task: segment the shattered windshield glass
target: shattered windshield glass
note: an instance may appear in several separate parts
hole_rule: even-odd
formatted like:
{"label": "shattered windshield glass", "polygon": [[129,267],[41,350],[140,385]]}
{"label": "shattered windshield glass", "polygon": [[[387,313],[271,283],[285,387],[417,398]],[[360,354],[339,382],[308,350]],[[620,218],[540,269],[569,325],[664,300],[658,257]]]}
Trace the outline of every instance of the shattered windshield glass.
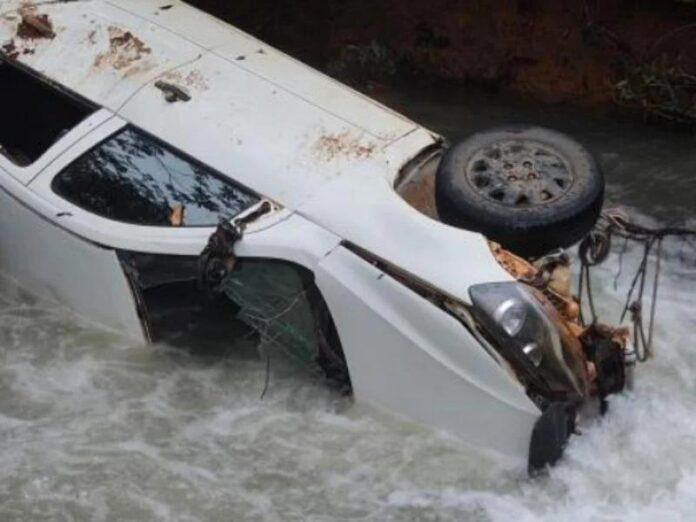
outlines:
{"label": "shattered windshield glass", "polygon": [[311,282],[305,281],[301,273],[293,266],[280,263],[244,261],[239,263],[227,278],[224,284],[224,292],[229,298],[240,306],[239,318],[257,330],[266,343],[281,346],[302,364],[308,367],[313,366],[318,352],[317,328],[313,311],[308,298],[308,287]]}
{"label": "shattered windshield glass", "polygon": [[243,259],[238,262],[223,283],[222,291],[228,298],[239,306],[238,318],[250,326],[260,334],[264,346],[284,352],[305,368],[318,375],[322,373],[332,382],[349,390],[350,382],[345,357],[334,324],[327,306],[314,282],[312,274],[298,266],[280,261],[253,259]]}
{"label": "shattered windshield glass", "polygon": [[257,202],[258,198],[210,169],[175,152],[163,144],[132,128],[127,128],[96,147],[69,166],[53,180],[53,190],[68,201],[99,216],[127,223],[151,226],[215,226],[221,217],[231,218]]}

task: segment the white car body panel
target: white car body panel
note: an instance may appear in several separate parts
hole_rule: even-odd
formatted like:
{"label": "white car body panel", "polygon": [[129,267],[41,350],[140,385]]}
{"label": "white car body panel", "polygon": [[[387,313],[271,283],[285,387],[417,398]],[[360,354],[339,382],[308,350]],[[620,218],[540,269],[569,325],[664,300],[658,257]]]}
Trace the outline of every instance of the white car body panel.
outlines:
{"label": "white car body panel", "polygon": [[[372,150],[383,145],[363,131],[286,91],[251,74],[237,74],[235,65],[216,55],[208,54],[164,77],[173,82],[178,78],[187,85],[189,78],[199,79],[191,82],[192,103],[167,104],[159,90],[152,85],[146,86],[124,106],[119,115],[194,157],[205,158],[205,162],[221,172],[226,173],[241,183],[294,210],[327,183],[361,160],[361,150]],[[334,140],[346,140],[351,150],[344,153],[331,153]],[[327,165],[317,169],[317,163],[326,161]]]}
{"label": "white car body panel", "polygon": [[[315,272],[321,260],[341,244],[341,238],[315,225],[298,215],[294,213],[277,222],[277,217],[271,216],[266,217],[254,223],[252,227],[245,232],[244,237],[236,244],[235,251],[239,257],[273,259],[289,261]],[[276,222],[273,226],[266,228],[268,220]]]}
{"label": "white car body panel", "polygon": [[89,242],[55,225],[34,211],[32,203],[22,202],[7,191],[8,174],[0,169],[0,220],[3,224],[0,240],[0,264],[3,274],[12,278],[33,293],[49,300],[66,305],[84,319],[104,326],[113,331],[138,341],[145,339],[136,304],[128,282],[114,251]]}
{"label": "white car body panel", "polygon": [[481,235],[444,225],[429,218],[407,204],[386,181],[360,172],[355,172],[338,180],[325,188],[322,193],[300,209],[301,214],[351,242],[463,302],[470,302],[468,290],[471,285],[497,281],[507,281],[513,278],[493,260],[487,241]]}
{"label": "white car body panel", "polygon": [[[416,124],[403,116],[269,46],[265,43],[192,7],[178,3],[172,8],[163,11],[158,0],[120,0],[114,4],[182,36],[234,64],[238,68],[262,79],[278,88],[282,89],[363,130],[372,136],[385,141],[392,141],[418,128]],[[376,112],[376,105],[382,110]]]}
{"label": "white car body panel", "polygon": [[532,429],[539,416],[539,410],[526,395],[524,388],[515,381],[482,349],[477,341],[454,319],[365,261],[359,260],[345,248],[339,248],[323,260],[317,273],[317,282],[334,314],[341,337],[351,349],[346,352],[356,398],[363,399],[389,410],[405,413],[411,417],[458,434],[475,445],[489,448],[512,457],[525,457],[529,448]]}
{"label": "white car body panel", "polygon": [[[214,54],[207,54],[199,59],[164,75],[163,79],[184,87],[194,97],[191,103],[171,105],[167,103],[158,89],[152,84],[145,86],[119,112],[120,116],[172,144],[193,157],[205,158],[206,163],[243,184],[279,202],[287,208],[297,209],[329,182],[349,172],[369,169],[374,177],[393,181],[401,166],[412,158],[413,154],[434,143],[434,136],[413,124],[403,125],[403,120],[372,106],[386,121],[394,120],[397,137],[383,139],[280,86],[238,68],[237,64]],[[358,104],[348,105],[364,112],[362,97]],[[399,134],[407,139],[402,147]],[[276,144],[271,154],[269,144]],[[153,111],[159,115],[152,119]]]}
{"label": "white car body panel", "polygon": [[[5,13],[0,19],[0,40],[12,40],[16,49],[20,54],[22,63],[95,103],[115,111],[146,83],[153,80],[169,70],[198,57],[201,50],[198,46],[150,22],[104,2],[39,2],[40,13],[49,16],[57,38],[23,39],[14,37],[21,19],[18,13]],[[131,36],[123,46],[113,46],[112,37],[121,37],[129,32]],[[70,61],[65,59],[66,53],[71,57]]]}
{"label": "white car body panel", "polygon": [[[56,37],[21,41],[16,34],[20,16],[16,8],[31,9],[24,1],[0,0],[0,46],[11,40],[19,52],[16,58],[22,65],[104,108],[64,137],[35,164],[23,170],[0,156],[0,216],[5,224],[0,235],[0,267],[36,293],[63,301],[79,314],[139,340],[144,338],[134,298],[114,250],[198,257],[214,229],[139,226],[107,220],[65,201],[50,189],[54,177],[88,150],[131,123],[273,202],[279,208],[249,225],[234,251],[240,257],[280,259],[311,269],[334,317],[348,363],[356,398],[456,433],[476,445],[521,458],[527,457],[532,428],[540,414],[521,386],[458,321],[340,245],[347,241],[458,301],[469,302],[469,286],[513,279],[497,264],[483,236],[440,224],[408,206],[394,190],[394,183],[405,165],[425,150],[439,145],[440,137],[245,34],[176,0],[166,9],[153,0],[37,2],[36,13],[49,15]],[[125,56],[108,55],[112,36],[129,34],[143,44]],[[170,103],[154,84],[161,79],[190,93],[191,101]]]}

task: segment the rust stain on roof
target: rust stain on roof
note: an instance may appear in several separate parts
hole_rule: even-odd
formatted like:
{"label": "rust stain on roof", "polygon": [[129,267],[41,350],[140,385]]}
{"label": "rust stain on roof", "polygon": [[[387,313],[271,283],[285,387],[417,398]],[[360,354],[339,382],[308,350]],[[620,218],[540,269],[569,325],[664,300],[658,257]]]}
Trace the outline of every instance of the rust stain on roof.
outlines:
{"label": "rust stain on roof", "polygon": [[25,40],[48,39],[53,39],[56,35],[54,31],[52,22],[47,14],[37,14],[34,8],[28,7],[23,7],[19,12],[21,19],[17,27],[17,37]]}
{"label": "rust stain on roof", "polygon": [[109,39],[109,49],[97,55],[94,62],[94,66],[99,68],[110,66],[119,71],[129,68],[135,63],[151,53],[151,49],[141,40],[129,32],[114,26],[108,27]]}
{"label": "rust stain on roof", "polygon": [[202,91],[208,90],[209,86],[203,74],[199,70],[195,69],[183,75],[183,72],[177,71],[173,71],[166,73],[163,77],[164,80],[182,87],[185,87]]}
{"label": "rust stain on roof", "polygon": [[339,156],[344,156],[358,159],[369,158],[374,152],[376,148],[375,144],[362,142],[360,137],[353,136],[347,131],[339,134],[323,134],[317,139],[312,148],[315,153],[323,159],[329,161]]}
{"label": "rust stain on roof", "polygon": [[7,41],[0,47],[0,51],[8,58],[12,60],[19,60],[20,56],[34,54],[39,40],[53,40],[56,36],[52,22],[47,14],[38,14],[36,6],[24,5],[15,13],[5,15],[1,18],[15,24],[14,37]]}
{"label": "rust stain on roof", "polygon": [[11,40],[5,44],[1,48],[2,52],[11,60],[15,60],[20,56],[20,51],[15,44],[14,40]]}

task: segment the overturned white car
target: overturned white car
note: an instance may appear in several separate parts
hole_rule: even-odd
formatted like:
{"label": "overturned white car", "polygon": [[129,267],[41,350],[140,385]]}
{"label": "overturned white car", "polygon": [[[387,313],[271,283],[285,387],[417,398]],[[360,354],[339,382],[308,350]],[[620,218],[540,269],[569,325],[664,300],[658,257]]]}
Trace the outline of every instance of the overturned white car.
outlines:
{"label": "overturned white car", "polygon": [[178,1],[131,0],[47,2],[0,0],[0,85],[3,106],[0,134],[0,270],[37,294],[63,302],[80,315],[139,340],[177,342],[194,332],[230,340],[240,319],[269,339],[312,361],[359,399],[457,434],[474,445],[524,459],[535,469],[559,458],[581,405],[624,387],[624,340],[623,332],[581,322],[578,304],[570,294],[566,257],[548,251],[577,242],[590,228],[601,208],[603,185],[591,158],[572,141],[540,128],[502,128],[448,149],[442,138],[238,31]]}

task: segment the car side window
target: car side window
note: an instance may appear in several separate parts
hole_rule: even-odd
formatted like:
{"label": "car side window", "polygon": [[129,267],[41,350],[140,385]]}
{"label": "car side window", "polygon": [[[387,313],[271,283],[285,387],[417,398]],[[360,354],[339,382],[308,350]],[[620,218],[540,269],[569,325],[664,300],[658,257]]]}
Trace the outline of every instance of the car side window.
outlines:
{"label": "car side window", "polygon": [[167,227],[215,226],[221,217],[230,218],[258,202],[259,198],[208,168],[177,153],[158,141],[129,126],[108,139],[79,158],[55,177],[52,184],[54,192],[77,206],[102,217],[131,224]]}

